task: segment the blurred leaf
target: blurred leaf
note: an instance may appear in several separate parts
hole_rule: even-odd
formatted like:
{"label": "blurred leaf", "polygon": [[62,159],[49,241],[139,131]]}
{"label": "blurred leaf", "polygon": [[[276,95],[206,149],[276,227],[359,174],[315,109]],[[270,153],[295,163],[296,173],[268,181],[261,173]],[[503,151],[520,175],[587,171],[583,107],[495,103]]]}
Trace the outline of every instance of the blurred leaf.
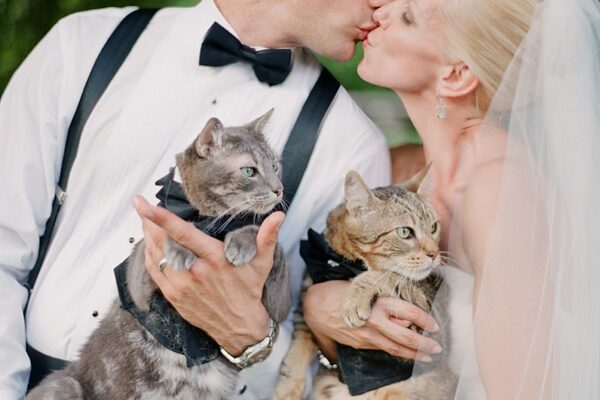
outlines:
{"label": "blurred leaf", "polygon": [[90,9],[109,7],[120,7],[132,5],[143,7],[193,6],[198,0],[44,0],[0,0],[0,93],[2,93],[13,72],[37,43],[59,19],[74,12]]}

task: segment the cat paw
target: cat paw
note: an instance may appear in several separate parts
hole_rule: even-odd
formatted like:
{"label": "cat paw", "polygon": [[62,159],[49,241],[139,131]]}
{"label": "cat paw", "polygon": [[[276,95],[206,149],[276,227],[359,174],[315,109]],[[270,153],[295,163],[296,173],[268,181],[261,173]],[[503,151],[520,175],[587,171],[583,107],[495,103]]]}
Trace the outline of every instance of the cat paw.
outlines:
{"label": "cat paw", "polygon": [[174,271],[189,270],[194,263],[197,259],[196,255],[188,249],[181,246],[170,240],[165,241],[165,257],[167,261],[167,266],[171,267]]}
{"label": "cat paw", "polygon": [[371,309],[370,304],[368,306],[354,305],[350,307],[346,307],[342,312],[342,316],[346,324],[351,327],[357,328],[363,326],[369,318],[371,313]]}
{"label": "cat paw", "polygon": [[363,400],[365,396],[352,397],[346,385],[340,382],[338,378],[330,373],[325,373],[317,376],[312,393],[311,394],[309,400],[352,400],[357,399]]}
{"label": "cat paw", "polygon": [[240,266],[248,263],[256,256],[256,235],[258,231],[258,227],[251,226],[249,227],[245,227],[229,233],[226,237],[224,243],[224,251],[226,259],[232,264],[236,266]]}
{"label": "cat paw", "polygon": [[292,387],[286,387],[282,388],[278,386],[272,396],[271,400],[285,400],[302,399],[302,395],[303,395],[305,383],[303,379],[302,381],[293,383],[285,382]]}

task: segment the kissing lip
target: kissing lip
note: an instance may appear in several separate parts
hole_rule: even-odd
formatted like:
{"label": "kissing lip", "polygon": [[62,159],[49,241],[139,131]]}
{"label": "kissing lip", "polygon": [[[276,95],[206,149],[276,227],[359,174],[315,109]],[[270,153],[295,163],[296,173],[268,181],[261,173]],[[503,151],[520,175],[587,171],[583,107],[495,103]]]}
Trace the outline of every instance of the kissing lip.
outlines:
{"label": "kissing lip", "polygon": [[364,41],[367,40],[368,35],[372,30],[376,29],[378,25],[374,24],[366,26],[357,28],[359,29],[359,39],[360,41]]}
{"label": "kissing lip", "polygon": [[371,40],[372,39],[371,37],[374,33],[374,32],[378,30],[379,26],[374,27],[376,28],[370,30],[367,35],[363,41],[363,45],[367,44],[368,45],[370,46],[374,44]]}

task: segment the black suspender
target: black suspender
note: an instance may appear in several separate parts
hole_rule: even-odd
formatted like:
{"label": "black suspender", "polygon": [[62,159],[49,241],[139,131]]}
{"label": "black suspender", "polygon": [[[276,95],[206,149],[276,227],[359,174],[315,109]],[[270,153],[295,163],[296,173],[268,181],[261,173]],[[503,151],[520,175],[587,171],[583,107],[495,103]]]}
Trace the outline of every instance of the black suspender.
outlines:
{"label": "black suspender", "polygon": [[284,148],[282,155],[283,172],[282,181],[284,188],[285,201],[291,206],[318,138],[323,119],[340,86],[339,82],[331,75],[327,69],[323,68],[319,77],[303,106]]}
{"label": "black suspender", "polygon": [[[53,201],[51,215],[47,221],[44,233],[40,240],[38,255],[36,262],[28,278],[28,284],[30,291],[33,287],[38,276],[49,246],[58,214],[66,195],[67,184],[72,166],[75,159],[82,131],[89,116],[103,93],[129,53],[137,39],[158,9],[139,9],[130,13],[122,20],[104,45],[93,66],[85,85],[79,102],[68,130],[60,176],[57,187],[56,195]],[[65,361],[48,356],[27,345],[26,349],[31,362],[31,369],[28,390],[36,386],[42,379],[53,371],[62,369],[67,365]]]}
{"label": "black suspender", "polygon": [[106,42],[94,64],[83,90],[81,97],[68,130],[60,176],[56,191],[56,195],[53,201],[51,214],[47,221],[44,233],[40,240],[37,260],[28,277],[28,285],[31,291],[38,276],[49,246],[58,214],[66,196],[66,191],[70,172],[76,156],[81,134],[89,116],[103,93],[129,53],[135,42],[158,9],[139,9],[130,13],[122,20]]}

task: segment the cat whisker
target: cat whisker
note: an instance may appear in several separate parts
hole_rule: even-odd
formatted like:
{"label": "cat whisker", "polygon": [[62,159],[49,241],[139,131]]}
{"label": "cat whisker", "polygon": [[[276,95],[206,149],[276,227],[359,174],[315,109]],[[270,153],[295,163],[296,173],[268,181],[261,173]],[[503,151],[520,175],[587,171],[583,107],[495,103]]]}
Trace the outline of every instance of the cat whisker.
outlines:
{"label": "cat whisker", "polygon": [[226,215],[227,215],[232,211],[238,208],[243,204],[245,203],[249,203],[251,200],[252,199],[247,199],[235,204],[218,215],[215,219],[219,219]]}
{"label": "cat whisker", "polygon": [[374,284],[378,283],[381,280],[385,277],[393,272],[392,270],[387,270],[377,278],[373,283]]}
{"label": "cat whisker", "polygon": [[450,264],[458,266],[459,264],[459,262],[455,259],[449,256],[447,256],[441,255],[441,259],[444,265],[450,265]]}
{"label": "cat whisker", "polygon": [[279,204],[280,204],[283,211],[286,212],[289,208],[290,205],[287,200],[283,197],[280,202]]}
{"label": "cat whisker", "polygon": [[216,232],[220,232],[227,227],[227,226],[235,217],[239,215],[240,211],[246,211],[249,207],[241,208],[245,204],[250,204],[250,199],[246,199],[236,204],[223,212],[217,217],[207,226],[207,230],[211,230],[220,219],[225,216],[231,214],[231,215],[219,228]]}
{"label": "cat whisker", "polygon": [[249,212],[249,211],[251,207],[245,207],[247,208],[242,208],[234,211],[231,215],[221,226],[217,231],[217,232],[221,232],[222,231],[237,217],[244,214],[245,213]]}

